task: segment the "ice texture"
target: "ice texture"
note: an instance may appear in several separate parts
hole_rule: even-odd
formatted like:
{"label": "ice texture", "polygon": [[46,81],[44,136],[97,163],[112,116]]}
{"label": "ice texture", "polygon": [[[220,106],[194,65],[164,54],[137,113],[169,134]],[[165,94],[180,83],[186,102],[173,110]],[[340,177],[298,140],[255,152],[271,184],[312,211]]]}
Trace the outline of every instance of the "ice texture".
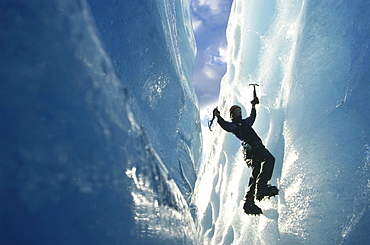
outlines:
{"label": "ice texture", "polygon": [[[171,5],[173,1],[109,1],[65,1],[4,1],[0,3],[0,37],[2,48],[0,72],[1,76],[0,105],[1,120],[0,166],[0,244],[195,244],[197,236],[193,218],[189,206],[189,199],[195,180],[195,173],[201,151],[200,140],[199,111],[190,79],[194,46],[186,1],[176,1],[176,5]],[[110,25],[107,32],[104,28],[104,24]],[[179,23],[174,29],[173,19]],[[101,8],[96,15],[96,8]]]}
{"label": "ice texture", "polygon": [[233,104],[242,105],[244,117],[250,113],[253,90],[249,83],[258,83],[257,92],[261,102],[257,107],[257,119],[253,125],[266,146],[276,158],[275,169],[271,183],[280,189],[280,196],[257,203],[265,214],[259,217],[249,216],[243,213],[242,204],[248,183],[250,171],[243,162],[240,143],[233,135],[225,133],[219,126],[215,127],[208,154],[199,172],[194,195],[195,202],[198,209],[198,225],[202,244],[362,244],[370,242],[370,237],[364,229],[368,224],[370,192],[369,151],[370,119],[368,98],[369,92],[369,61],[370,23],[368,14],[370,6],[368,1],[289,1],[253,0],[248,1],[234,0],[227,29],[228,51],[229,60],[226,73],[222,80],[218,106],[224,119],[229,119],[228,110]]}

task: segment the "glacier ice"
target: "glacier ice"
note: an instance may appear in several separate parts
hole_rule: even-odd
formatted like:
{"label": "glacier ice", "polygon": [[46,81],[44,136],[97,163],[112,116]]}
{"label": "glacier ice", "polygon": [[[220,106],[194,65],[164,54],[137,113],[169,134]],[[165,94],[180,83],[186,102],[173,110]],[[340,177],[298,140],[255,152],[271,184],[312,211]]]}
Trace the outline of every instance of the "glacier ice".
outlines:
{"label": "glacier ice", "polygon": [[[174,7],[171,1],[154,1],[146,4],[142,1],[109,2],[112,11],[116,13],[110,20],[122,20],[133,29],[126,29],[119,23],[113,26],[123,29],[105,31],[101,29],[102,16],[94,16],[94,6],[86,1],[71,1],[24,2],[1,2],[0,32],[2,48],[1,65],[2,90],[0,90],[1,162],[0,174],[1,194],[0,240],[2,244],[145,244],[196,244],[196,230],[189,206],[189,198],[195,178],[195,172],[200,152],[199,116],[194,92],[191,88],[191,60],[194,55],[192,36],[189,31],[190,18],[186,16],[186,1],[177,1]],[[178,19],[179,26],[170,32],[166,14]],[[133,46],[121,48],[118,41],[132,41]],[[139,29],[132,20],[124,17],[137,17],[137,24],[151,29]],[[183,38],[182,42],[174,39],[172,31],[177,31],[177,38]],[[116,12],[128,6],[127,13]],[[99,6],[109,8],[106,1]],[[138,15],[128,16],[129,10]],[[159,39],[155,45],[150,41]],[[137,12],[148,13],[141,16]]]}
{"label": "glacier ice", "polygon": [[277,184],[280,189],[280,196],[260,203],[265,215],[261,217],[250,217],[243,214],[242,203],[250,172],[243,163],[239,142],[231,135],[225,134],[218,126],[215,130],[208,155],[199,172],[194,194],[198,212],[201,241],[205,244],[360,244],[368,242],[370,238],[363,229],[369,222],[365,220],[369,215],[369,105],[366,100],[369,90],[369,32],[368,1],[339,2],[335,1],[244,1],[234,0],[227,31],[229,61],[226,75],[222,78],[219,106],[225,117],[230,106],[237,103],[244,106],[244,115],[249,114],[252,91],[247,85],[258,81],[261,104],[256,107],[258,115],[254,126],[268,148],[277,158],[272,184]]}
{"label": "glacier ice", "polygon": [[118,74],[122,79],[132,95],[129,101],[130,107],[135,113],[136,119],[145,129],[151,143],[169,169],[171,177],[175,179],[184,195],[189,201],[196,178],[195,173],[199,166],[201,146],[200,141],[200,124],[197,101],[191,80],[195,53],[195,46],[189,14],[189,1],[139,1],[133,0],[127,1],[123,4],[117,4],[116,1],[88,1],[103,43]]}

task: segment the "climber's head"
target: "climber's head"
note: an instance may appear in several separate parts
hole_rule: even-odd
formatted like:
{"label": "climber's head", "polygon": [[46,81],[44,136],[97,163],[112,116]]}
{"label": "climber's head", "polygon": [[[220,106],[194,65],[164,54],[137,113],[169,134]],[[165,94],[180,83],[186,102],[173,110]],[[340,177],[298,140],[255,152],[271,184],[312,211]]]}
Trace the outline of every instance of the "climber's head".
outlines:
{"label": "climber's head", "polygon": [[241,119],[242,116],[241,107],[237,105],[233,105],[230,109],[229,111],[230,113],[230,117],[233,119]]}

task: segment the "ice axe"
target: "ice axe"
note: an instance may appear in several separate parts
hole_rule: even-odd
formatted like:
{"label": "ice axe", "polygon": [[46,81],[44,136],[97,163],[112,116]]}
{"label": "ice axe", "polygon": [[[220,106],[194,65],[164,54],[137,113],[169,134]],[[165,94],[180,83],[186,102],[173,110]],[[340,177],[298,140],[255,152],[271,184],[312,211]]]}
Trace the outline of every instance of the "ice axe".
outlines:
{"label": "ice axe", "polygon": [[253,100],[255,101],[255,104],[259,104],[259,100],[256,94],[256,91],[255,86],[259,86],[259,85],[255,83],[256,84],[249,84],[249,86],[253,86],[254,90],[253,94],[254,98]]}
{"label": "ice axe", "polygon": [[216,113],[215,112],[216,110],[219,114],[218,109],[218,107],[216,107],[213,111],[213,117],[212,118],[208,123],[209,130],[212,131],[211,127],[215,118],[216,118]]}

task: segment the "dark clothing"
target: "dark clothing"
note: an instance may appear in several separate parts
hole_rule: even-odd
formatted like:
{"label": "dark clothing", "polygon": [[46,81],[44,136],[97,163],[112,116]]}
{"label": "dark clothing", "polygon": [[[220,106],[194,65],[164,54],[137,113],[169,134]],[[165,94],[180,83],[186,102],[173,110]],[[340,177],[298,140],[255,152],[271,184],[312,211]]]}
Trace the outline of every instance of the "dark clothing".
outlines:
{"label": "dark clothing", "polygon": [[264,147],[261,142],[259,149],[253,150],[253,152],[254,156],[252,162],[252,171],[249,182],[246,197],[246,199],[253,199],[254,197],[255,190],[256,186],[256,184],[262,184],[266,185],[269,180],[271,179],[273,171],[275,160],[274,156]]}
{"label": "dark clothing", "polygon": [[228,122],[224,120],[221,116],[217,115],[218,122],[219,124],[225,131],[233,133],[238,139],[247,143],[251,144],[251,142],[257,141],[261,142],[261,140],[251,126],[252,126],[255,120],[256,116],[256,110],[253,108],[249,117],[243,119],[239,122],[233,119],[232,122]]}
{"label": "dark clothing", "polygon": [[251,126],[252,126],[256,118],[256,110],[252,108],[250,116],[244,119],[238,120],[233,119],[231,123],[226,121],[219,115],[217,117],[219,125],[226,131],[234,134],[238,139],[251,145],[253,153],[252,167],[252,171],[249,182],[246,198],[250,200],[254,198],[255,189],[257,184],[266,185],[272,176],[275,160],[274,156],[268,151],[262,143],[262,141],[260,138]]}

